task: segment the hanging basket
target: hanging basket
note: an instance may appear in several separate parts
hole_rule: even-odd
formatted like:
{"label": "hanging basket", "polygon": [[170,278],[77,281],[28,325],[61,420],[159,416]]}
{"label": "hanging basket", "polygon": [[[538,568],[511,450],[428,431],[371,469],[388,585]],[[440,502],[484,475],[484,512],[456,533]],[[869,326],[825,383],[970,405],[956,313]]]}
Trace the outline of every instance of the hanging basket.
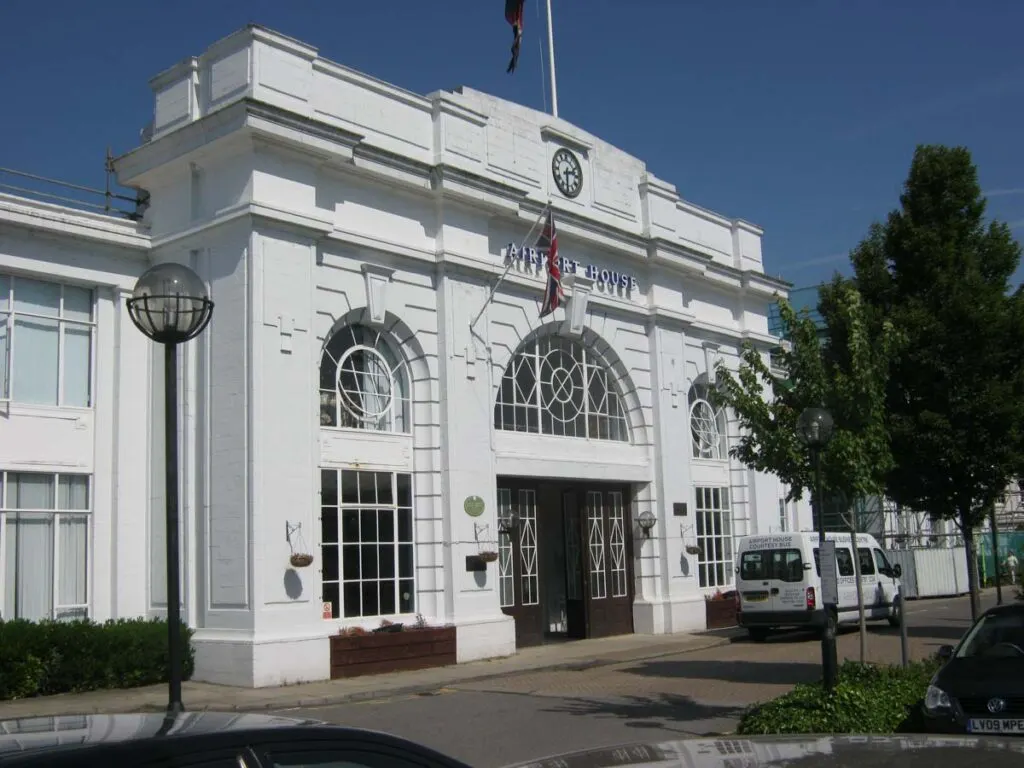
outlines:
{"label": "hanging basket", "polygon": [[313,563],[313,557],[311,554],[303,553],[293,553],[290,557],[290,564],[294,567],[300,568],[307,567]]}
{"label": "hanging basket", "polygon": [[700,547],[693,545],[687,545],[685,548],[686,553],[692,555],[700,555],[701,551]]}
{"label": "hanging basket", "polygon": [[498,560],[498,553],[494,551],[483,551],[479,552],[478,556],[482,561],[486,563],[490,563],[494,562]]}

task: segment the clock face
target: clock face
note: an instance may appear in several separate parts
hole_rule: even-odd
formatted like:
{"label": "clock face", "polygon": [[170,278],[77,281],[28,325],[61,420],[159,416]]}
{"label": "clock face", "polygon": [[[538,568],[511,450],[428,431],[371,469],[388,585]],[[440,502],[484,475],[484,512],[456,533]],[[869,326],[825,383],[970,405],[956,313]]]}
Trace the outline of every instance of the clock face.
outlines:
{"label": "clock face", "polygon": [[579,195],[582,187],[582,170],[579,160],[569,149],[561,148],[555,152],[552,162],[552,172],[557,188],[566,198],[574,198]]}

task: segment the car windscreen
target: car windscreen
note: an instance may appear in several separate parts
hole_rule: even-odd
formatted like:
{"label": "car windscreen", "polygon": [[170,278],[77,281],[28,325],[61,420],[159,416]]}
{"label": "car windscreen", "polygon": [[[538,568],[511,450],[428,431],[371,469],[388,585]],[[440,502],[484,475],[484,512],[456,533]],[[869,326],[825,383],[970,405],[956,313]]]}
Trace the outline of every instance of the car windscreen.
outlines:
{"label": "car windscreen", "polygon": [[800,582],[803,578],[803,564],[800,550],[793,548],[786,549],[754,550],[742,553],[740,560],[740,579],[745,581],[768,580],[772,579],[788,582]]}
{"label": "car windscreen", "polygon": [[1024,614],[1017,612],[1011,613],[984,614],[965,636],[955,654],[957,658],[986,657],[1024,657]]}

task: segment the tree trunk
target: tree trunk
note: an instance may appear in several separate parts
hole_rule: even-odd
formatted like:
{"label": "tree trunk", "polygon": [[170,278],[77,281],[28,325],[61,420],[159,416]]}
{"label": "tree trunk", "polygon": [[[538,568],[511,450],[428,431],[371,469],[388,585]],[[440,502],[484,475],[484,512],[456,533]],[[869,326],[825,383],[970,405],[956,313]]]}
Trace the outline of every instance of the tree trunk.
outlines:
{"label": "tree trunk", "polygon": [[995,586],[996,587],[997,603],[1001,605],[1003,601],[1001,577],[1001,568],[1000,566],[997,517],[994,503],[989,507],[989,516],[991,533]]}
{"label": "tree trunk", "polygon": [[853,556],[854,572],[856,583],[856,590],[858,603],[859,625],[859,658],[861,665],[866,662],[867,649],[866,646],[866,624],[863,593],[863,587],[861,577],[860,558],[857,545],[858,543],[857,539],[856,526],[852,526],[851,535],[853,550]]}
{"label": "tree trunk", "polygon": [[859,660],[861,664],[866,663],[867,649],[866,621],[864,605],[862,580],[857,538],[858,530],[856,510],[848,508],[843,516],[851,534],[853,561],[856,584],[856,591],[858,603],[859,627]]}
{"label": "tree trunk", "polygon": [[978,574],[974,532],[973,528],[967,523],[967,515],[961,514],[960,526],[964,539],[967,559],[968,573],[968,582],[972,622],[976,620],[980,612],[979,574]]}

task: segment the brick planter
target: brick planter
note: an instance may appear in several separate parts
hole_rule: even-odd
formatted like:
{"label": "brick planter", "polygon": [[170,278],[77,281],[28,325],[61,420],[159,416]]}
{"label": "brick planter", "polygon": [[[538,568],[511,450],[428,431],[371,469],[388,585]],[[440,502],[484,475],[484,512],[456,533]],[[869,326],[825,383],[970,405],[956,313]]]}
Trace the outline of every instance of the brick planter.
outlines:
{"label": "brick planter", "polygon": [[330,639],[331,680],[398,671],[406,671],[456,664],[456,632],[454,627],[440,627],[419,629],[412,628],[397,632],[386,632],[361,635],[334,635]]}
{"label": "brick planter", "polygon": [[706,629],[719,629],[737,626],[736,607],[734,599],[720,599],[718,600],[705,600],[706,612]]}

